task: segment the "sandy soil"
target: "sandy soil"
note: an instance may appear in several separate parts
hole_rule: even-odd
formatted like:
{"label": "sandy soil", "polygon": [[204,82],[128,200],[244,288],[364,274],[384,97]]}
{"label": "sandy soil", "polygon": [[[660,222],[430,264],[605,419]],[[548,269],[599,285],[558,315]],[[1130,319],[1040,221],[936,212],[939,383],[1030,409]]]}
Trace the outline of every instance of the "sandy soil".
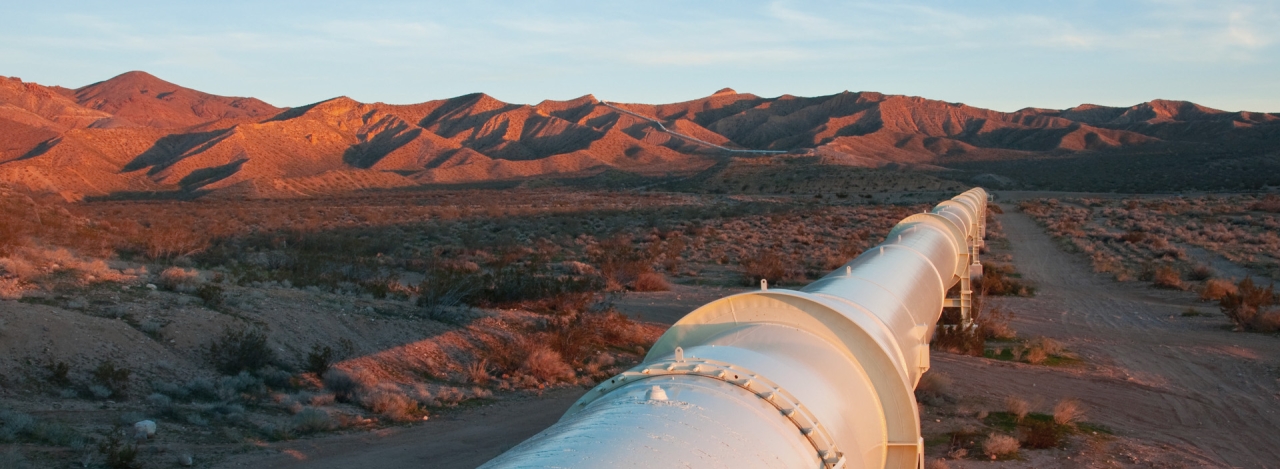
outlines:
{"label": "sandy soil", "polygon": [[[1114,429],[1116,437],[1063,450],[1026,451],[1022,460],[995,463],[971,460],[951,461],[951,467],[1271,467],[1280,459],[1280,378],[1280,342],[1273,336],[1231,332],[1220,315],[1184,317],[1180,314],[1193,304],[1206,312],[1213,306],[1197,303],[1191,293],[1157,290],[1141,285],[1119,283],[1091,272],[1084,261],[1059,250],[1032,220],[1007,206],[1001,218],[1017,268],[1040,288],[1037,297],[1003,299],[1003,305],[1017,312],[1013,324],[1022,337],[1046,336],[1059,340],[1079,355],[1085,365],[1072,367],[1046,367],[937,353],[933,354],[933,370],[951,375],[956,396],[993,405],[1011,394],[1050,405],[1062,397],[1076,397],[1089,408],[1088,420]],[[267,445],[262,451],[230,458],[217,467],[278,467],[301,468],[424,466],[444,468],[473,468],[552,423],[585,390],[576,388],[551,391],[544,398],[526,397],[445,413],[424,424],[369,433],[342,435]],[[670,292],[633,295],[617,303],[622,311],[667,324],[707,301],[736,292],[732,289],[679,286]],[[930,414],[923,425],[926,435],[943,431]],[[928,454],[939,456],[940,448],[932,447]]]}

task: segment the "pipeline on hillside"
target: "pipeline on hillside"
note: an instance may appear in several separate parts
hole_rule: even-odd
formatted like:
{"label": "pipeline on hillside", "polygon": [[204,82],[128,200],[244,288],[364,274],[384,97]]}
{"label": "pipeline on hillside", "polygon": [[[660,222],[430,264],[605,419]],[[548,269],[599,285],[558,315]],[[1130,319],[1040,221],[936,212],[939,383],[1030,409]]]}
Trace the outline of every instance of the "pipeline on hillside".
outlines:
{"label": "pipeline on hillside", "polygon": [[[943,307],[960,307],[965,325],[969,320],[970,279],[982,272],[977,257],[984,236],[987,192],[977,187],[897,224],[882,242],[830,274],[798,290],[762,288],[716,300],[688,314],[663,334],[639,365],[596,386],[575,403],[557,423],[480,467],[489,469],[545,467],[568,468],[633,467],[752,468],[923,468],[923,445],[914,388],[929,365],[929,344]],[[947,292],[959,283],[960,298],[946,299]]]}

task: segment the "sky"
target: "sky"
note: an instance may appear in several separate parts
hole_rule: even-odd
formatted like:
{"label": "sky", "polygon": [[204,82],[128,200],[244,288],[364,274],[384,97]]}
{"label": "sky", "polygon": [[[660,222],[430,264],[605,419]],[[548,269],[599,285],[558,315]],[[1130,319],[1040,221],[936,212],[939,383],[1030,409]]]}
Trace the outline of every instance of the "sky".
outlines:
{"label": "sky", "polygon": [[482,91],[507,102],[528,103],[593,94],[602,100],[666,104],[706,96],[724,87],[768,97],[782,95],[819,96],[848,90],[913,95],[1005,111],[1027,107],[1066,108],[1083,103],[1128,106],[1158,98],[1188,100],[1219,109],[1280,112],[1280,0],[877,1],[509,1],[162,1],[67,2],[51,0],[8,6],[0,20],[0,74],[48,85],[80,87],[132,70],[142,70],[179,85],[221,95],[257,97],[277,106],[298,106],[344,95],[364,102],[413,103]]}

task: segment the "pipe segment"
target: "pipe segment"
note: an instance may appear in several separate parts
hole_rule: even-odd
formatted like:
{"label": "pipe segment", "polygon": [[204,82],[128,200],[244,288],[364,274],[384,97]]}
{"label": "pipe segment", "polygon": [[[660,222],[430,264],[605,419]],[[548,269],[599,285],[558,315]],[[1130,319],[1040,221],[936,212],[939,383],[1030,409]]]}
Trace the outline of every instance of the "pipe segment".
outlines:
{"label": "pipe segment", "polygon": [[704,468],[923,468],[923,442],[913,389],[929,366],[928,346],[949,289],[970,276],[984,229],[987,192],[977,187],[937,205],[931,212],[909,216],[891,230],[886,240],[822,278],[798,290],[770,289],[733,295],[704,305],[678,321],[653,345],[641,364],[587,392],[557,423],[480,467],[485,468],[699,467]]}

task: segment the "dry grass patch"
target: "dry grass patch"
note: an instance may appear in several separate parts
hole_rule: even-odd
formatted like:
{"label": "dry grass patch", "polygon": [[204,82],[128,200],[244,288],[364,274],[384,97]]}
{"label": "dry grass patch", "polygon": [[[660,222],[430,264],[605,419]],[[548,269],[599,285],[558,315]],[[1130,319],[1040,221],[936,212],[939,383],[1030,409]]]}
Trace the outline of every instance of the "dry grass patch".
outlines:
{"label": "dry grass patch", "polygon": [[637,276],[633,283],[633,290],[640,292],[666,291],[670,290],[670,284],[662,274],[655,272],[644,272]]}
{"label": "dry grass patch", "polygon": [[1222,279],[1211,279],[1206,281],[1205,285],[1201,290],[1201,296],[1200,297],[1202,301],[1214,301],[1219,300],[1228,295],[1234,295],[1238,293],[1238,288],[1235,284],[1228,280]]}
{"label": "dry grass patch", "polygon": [[1018,440],[1011,436],[995,433],[990,433],[982,445],[983,452],[993,460],[1002,459],[1010,459],[1016,456],[1020,447]]}
{"label": "dry grass patch", "polygon": [[1073,426],[1082,421],[1085,415],[1085,410],[1082,404],[1078,400],[1069,398],[1058,401],[1053,410],[1053,419],[1056,424],[1064,426]]}
{"label": "dry grass patch", "polygon": [[1006,398],[1004,403],[1006,411],[1015,418],[1017,422],[1023,421],[1030,411],[1030,405],[1027,400],[1014,396],[1010,396]]}

